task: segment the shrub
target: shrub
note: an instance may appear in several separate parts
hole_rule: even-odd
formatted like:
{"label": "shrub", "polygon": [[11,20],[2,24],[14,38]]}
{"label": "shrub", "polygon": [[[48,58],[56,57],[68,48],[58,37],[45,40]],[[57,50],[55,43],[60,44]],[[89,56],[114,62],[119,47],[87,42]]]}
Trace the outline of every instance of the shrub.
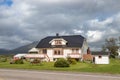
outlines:
{"label": "shrub", "polygon": [[0,58],[0,62],[6,62],[7,60],[7,58]]}
{"label": "shrub", "polygon": [[90,60],[83,60],[84,63],[92,63],[94,61]]}
{"label": "shrub", "polygon": [[115,58],[115,55],[111,54],[110,57],[111,58]]}
{"label": "shrub", "polygon": [[76,60],[72,58],[69,58],[67,59],[70,64],[76,64],[78,62]]}
{"label": "shrub", "polygon": [[24,64],[23,60],[21,59],[17,59],[19,60],[15,60],[14,63],[17,64]]}
{"label": "shrub", "polygon": [[68,61],[62,58],[58,59],[54,64],[54,67],[69,67],[70,65]]}

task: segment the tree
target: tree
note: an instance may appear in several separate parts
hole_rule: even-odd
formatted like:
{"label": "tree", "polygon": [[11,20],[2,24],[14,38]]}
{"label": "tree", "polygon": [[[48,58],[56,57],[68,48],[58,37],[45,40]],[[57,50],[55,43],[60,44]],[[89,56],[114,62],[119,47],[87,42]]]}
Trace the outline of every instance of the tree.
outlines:
{"label": "tree", "polygon": [[115,58],[116,55],[117,57],[118,53],[117,51],[119,47],[117,44],[117,39],[115,38],[110,38],[105,40],[105,45],[102,47],[103,51],[109,50],[107,51],[109,51],[111,56]]}

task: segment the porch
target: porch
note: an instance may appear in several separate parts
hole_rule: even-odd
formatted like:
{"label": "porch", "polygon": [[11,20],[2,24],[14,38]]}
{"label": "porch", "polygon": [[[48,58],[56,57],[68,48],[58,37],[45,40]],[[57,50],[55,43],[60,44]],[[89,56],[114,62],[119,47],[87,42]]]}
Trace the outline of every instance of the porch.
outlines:
{"label": "porch", "polygon": [[71,58],[81,58],[82,56],[81,57],[80,53],[69,53],[67,56]]}

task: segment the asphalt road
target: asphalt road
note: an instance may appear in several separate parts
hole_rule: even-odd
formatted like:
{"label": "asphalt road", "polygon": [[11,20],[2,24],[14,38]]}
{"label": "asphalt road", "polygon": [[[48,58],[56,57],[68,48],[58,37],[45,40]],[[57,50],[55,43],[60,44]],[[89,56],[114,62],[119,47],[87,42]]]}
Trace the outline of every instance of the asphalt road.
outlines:
{"label": "asphalt road", "polygon": [[0,69],[0,80],[120,80],[120,75],[101,74],[84,73],[79,73],[65,72],[61,72],[45,71],[41,71],[25,70],[16,70],[4,69]]}

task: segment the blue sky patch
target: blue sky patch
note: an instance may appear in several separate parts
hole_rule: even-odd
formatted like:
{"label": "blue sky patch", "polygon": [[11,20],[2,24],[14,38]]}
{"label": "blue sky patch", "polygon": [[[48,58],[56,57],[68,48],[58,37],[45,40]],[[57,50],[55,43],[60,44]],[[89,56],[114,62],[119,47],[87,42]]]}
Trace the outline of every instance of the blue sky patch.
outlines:
{"label": "blue sky patch", "polygon": [[13,1],[11,0],[0,0],[0,5],[4,5],[11,6],[13,3]]}

